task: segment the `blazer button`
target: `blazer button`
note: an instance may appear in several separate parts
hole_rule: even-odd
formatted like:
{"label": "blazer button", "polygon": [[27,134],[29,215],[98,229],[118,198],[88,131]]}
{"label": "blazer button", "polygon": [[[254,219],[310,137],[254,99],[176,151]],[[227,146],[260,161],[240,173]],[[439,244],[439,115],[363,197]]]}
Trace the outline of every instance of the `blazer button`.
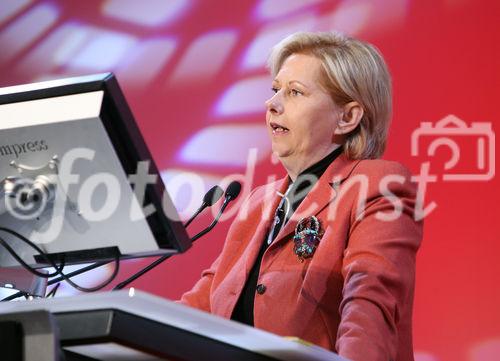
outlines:
{"label": "blazer button", "polygon": [[266,286],[263,284],[258,284],[256,288],[257,293],[261,295],[265,293],[266,289]]}

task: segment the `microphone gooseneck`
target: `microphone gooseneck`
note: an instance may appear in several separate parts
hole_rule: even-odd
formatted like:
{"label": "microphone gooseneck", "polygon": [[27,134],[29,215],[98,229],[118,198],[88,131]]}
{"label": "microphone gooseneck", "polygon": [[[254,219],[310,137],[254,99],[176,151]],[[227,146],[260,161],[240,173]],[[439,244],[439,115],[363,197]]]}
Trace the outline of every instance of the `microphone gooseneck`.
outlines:
{"label": "microphone gooseneck", "polygon": [[213,229],[218,222],[222,214],[230,202],[236,198],[237,198],[241,190],[241,183],[237,181],[232,181],[226,189],[224,202],[219,211],[216,217],[209,226],[194,236],[191,240],[193,242],[201,237],[207,233],[212,229]]}
{"label": "microphone gooseneck", "polygon": [[[194,236],[191,240],[192,243],[210,231],[217,223],[228,204],[238,196],[241,190],[241,182],[233,181],[226,189],[224,202],[217,216],[208,227]],[[174,254],[166,254],[156,260],[113,288],[113,290],[118,290],[122,289],[132,282],[163,262]],[[202,205],[207,204],[205,207],[210,206],[217,202],[222,195],[222,191],[219,186],[215,186],[208,191],[204,198]],[[187,226],[197,214],[187,222]]]}
{"label": "microphone gooseneck", "polygon": [[193,220],[206,208],[211,206],[217,202],[222,196],[224,192],[223,191],[218,185],[215,185],[206,193],[200,206],[190,219],[185,223],[184,227],[188,227]]}

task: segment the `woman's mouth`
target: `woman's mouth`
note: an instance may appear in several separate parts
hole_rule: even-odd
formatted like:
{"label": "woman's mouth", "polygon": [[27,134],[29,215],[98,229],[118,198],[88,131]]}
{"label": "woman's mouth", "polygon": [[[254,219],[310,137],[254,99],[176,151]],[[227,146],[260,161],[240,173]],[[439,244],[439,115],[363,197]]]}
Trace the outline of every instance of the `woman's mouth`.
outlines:
{"label": "woman's mouth", "polygon": [[277,123],[273,122],[271,122],[270,125],[271,126],[273,135],[279,135],[287,133],[289,130],[289,129]]}

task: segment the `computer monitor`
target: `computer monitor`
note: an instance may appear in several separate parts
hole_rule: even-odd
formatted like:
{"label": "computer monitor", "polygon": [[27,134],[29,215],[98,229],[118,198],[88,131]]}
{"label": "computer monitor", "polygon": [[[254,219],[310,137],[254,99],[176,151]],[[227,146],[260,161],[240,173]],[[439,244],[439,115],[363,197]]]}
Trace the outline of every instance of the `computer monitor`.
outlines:
{"label": "computer monitor", "polygon": [[[13,230],[36,244],[56,263],[74,264],[92,261],[158,255],[185,251],[191,246],[191,242],[180,220],[117,81],[113,74],[106,73],[10,87],[0,88],[0,226]],[[11,234],[0,230],[0,237],[12,247],[29,266],[44,267],[50,264],[32,248]],[[20,264],[0,245],[0,267],[12,267]]]}

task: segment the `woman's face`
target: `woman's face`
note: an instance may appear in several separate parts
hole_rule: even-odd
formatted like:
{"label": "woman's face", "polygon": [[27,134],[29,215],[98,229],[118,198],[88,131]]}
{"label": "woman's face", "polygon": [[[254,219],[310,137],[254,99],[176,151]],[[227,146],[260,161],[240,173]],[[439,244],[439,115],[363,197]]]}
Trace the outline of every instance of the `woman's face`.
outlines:
{"label": "woman's face", "polygon": [[272,143],[272,149],[288,169],[292,168],[300,172],[329,154],[336,147],[333,140],[338,121],[342,116],[342,108],[337,106],[324,88],[320,85],[321,69],[321,62],[313,56],[302,54],[292,54],[284,62],[272,84],[274,96],[266,101],[266,120]]}

